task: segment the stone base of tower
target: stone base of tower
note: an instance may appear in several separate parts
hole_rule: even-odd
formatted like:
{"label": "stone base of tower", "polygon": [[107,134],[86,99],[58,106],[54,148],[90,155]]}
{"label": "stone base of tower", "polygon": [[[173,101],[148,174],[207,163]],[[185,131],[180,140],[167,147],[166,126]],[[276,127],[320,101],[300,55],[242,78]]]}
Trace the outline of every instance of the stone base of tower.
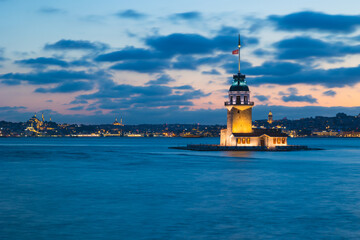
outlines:
{"label": "stone base of tower", "polygon": [[236,138],[234,138],[231,132],[229,133],[228,129],[222,129],[220,133],[220,145],[223,146],[236,146]]}

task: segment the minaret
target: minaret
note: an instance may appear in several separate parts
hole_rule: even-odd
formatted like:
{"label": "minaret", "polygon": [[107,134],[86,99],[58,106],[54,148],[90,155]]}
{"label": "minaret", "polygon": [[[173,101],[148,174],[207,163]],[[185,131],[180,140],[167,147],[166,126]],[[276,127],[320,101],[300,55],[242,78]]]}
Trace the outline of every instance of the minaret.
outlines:
{"label": "minaret", "polygon": [[240,47],[241,49],[240,40],[240,34],[239,36],[238,51],[239,57],[239,61],[238,65],[239,67],[239,71],[237,75],[233,75],[233,82],[228,92],[229,96],[229,101],[225,103],[228,113],[227,117],[228,119],[227,124],[227,128],[230,134],[233,133],[252,133],[252,107],[254,106],[254,102],[250,102],[250,92],[245,79],[245,75],[240,73]]}
{"label": "minaret", "polygon": [[273,115],[271,111],[270,111],[268,115],[268,123],[271,124],[273,123]]}
{"label": "minaret", "polygon": [[42,122],[45,122],[44,118],[44,114],[42,112]]}

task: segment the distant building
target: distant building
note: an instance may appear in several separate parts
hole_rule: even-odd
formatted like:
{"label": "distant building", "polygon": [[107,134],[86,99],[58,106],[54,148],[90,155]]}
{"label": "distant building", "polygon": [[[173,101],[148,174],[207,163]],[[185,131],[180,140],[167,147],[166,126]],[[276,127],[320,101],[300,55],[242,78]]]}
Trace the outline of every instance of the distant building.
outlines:
{"label": "distant building", "polygon": [[118,126],[124,126],[124,124],[122,122],[122,117],[119,123],[116,117],[115,120],[113,124],[113,125]]}
{"label": "distant building", "polygon": [[27,124],[29,127],[33,127],[35,129],[39,129],[43,124],[43,122],[38,119],[36,115],[36,114],[35,112],[34,116],[32,116],[27,122]]}
{"label": "distant building", "polygon": [[360,132],[352,131],[343,131],[341,132],[340,132],[339,136],[342,137],[360,137]]}
{"label": "distant building", "polygon": [[268,123],[271,124],[273,123],[273,115],[271,111],[270,111],[268,115]]}
{"label": "distant building", "polygon": [[313,134],[311,135],[322,137],[335,137],[339,136],[339,132],[333,131],[320,131],[322,132],[318,131],[317,132],[315,131],[311,133]]}
{"label": "distant building", "polygon": [[287,139],[288,135],[276,129],[252,129],[252,109],[255,103],[250,101],[250,91],[244,75],[240,73],[240,38],[239,40],[239,52],[235,52],[239,54],[239,70],[237,75],[233,75],[233,82],[228,93],[229,97],[229,101],[225,102],[225,106],[227,109],[227,128],[221,130],[220,137],[220,146],[258,146],[270,148],[274,148],[277,146],[287,146]]}
{"label": "distant building", "polygon": [[45,121],[44,114],[42,114],[41,119],[42,120],[38,119],[36,113],[26,122],[26,129],[25,129],[27,133],[46,134],[53,134],[55,130],[56,130],[58,126],[57,123],[51,121],[51,119],[50,117],[50,121]]}

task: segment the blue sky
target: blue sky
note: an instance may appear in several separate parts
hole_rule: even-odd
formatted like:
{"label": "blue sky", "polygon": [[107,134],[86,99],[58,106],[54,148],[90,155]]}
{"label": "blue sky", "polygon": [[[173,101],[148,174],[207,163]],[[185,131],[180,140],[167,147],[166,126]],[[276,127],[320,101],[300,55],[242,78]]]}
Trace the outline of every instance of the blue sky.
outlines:
{"label": "blue sky", "polygon": [[97,1],[93,0],[61,1],[42,1],[0,0],[0,29],[1,33],[0,44],[0,120],[25,121],[35,112],[43,112],[57,122],[110,123],[117,116],[122,116],[127,124],[146,123],[188,123],[225,124],[226,111],[223,106],[232,74],[237,72],[236,56],[231,56],[231,50],[236,49],[237,33],[242,33],[242,73],[246,74],[255,106],[254,119],[265,119],[271,109],[275,119],[286,117],[291,119],[319,115],[333,116],[339,111],[354,115],[360,113],[360,64],[360,16],[357,11],[360,4],[356,1],[269,1],[183,1],[174,3],[169,1]]}

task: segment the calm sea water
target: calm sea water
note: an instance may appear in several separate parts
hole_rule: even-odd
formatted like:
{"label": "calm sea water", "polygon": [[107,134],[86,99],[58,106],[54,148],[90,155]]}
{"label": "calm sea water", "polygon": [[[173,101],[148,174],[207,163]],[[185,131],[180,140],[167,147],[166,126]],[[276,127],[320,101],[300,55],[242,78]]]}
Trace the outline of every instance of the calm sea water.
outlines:
{"label": "calm sea water", "polygon": [[193,143],[218,143],[219,139],[145,138],[34,138],[8,139],[2,138],[0,142],[0,239],[201,239],[360,239],[360,139],[289,139],[290,144],[304,144],[327,149],[323,151],[285,152],[197,152],[167,149],[168,147]]}

